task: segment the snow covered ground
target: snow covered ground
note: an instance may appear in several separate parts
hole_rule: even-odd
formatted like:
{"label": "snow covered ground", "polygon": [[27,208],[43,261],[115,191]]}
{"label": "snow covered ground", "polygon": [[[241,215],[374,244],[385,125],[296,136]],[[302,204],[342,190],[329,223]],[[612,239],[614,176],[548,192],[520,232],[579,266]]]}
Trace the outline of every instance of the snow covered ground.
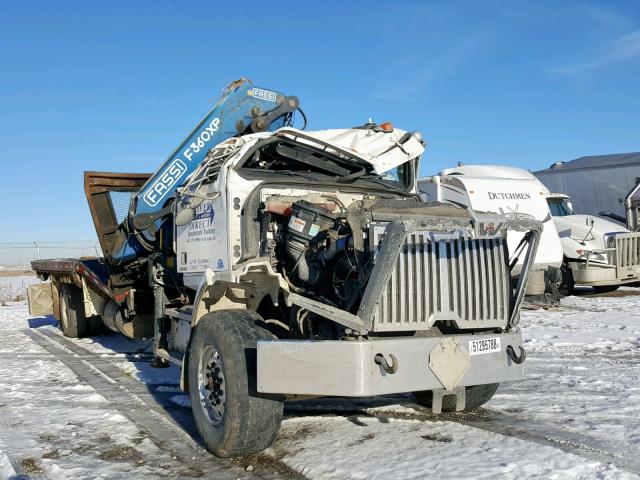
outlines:
{"label": "snow covered ground", "polygon": [[[158,396],[175,395],[174,387],[177,380],[177,369],[156,370],[154,375],[145,376],[150,356],[146,354],[147,346],[145,342],[131,342],[117,335],[98,337],[95,343],[85,340],[77,343],[92,346],[91,351],[70,349],[49,340],[43,332],[60,336],[52,317],[30,319],[24,300],[0,305],[0,406],[0,478],[96,479],[169,478],[199,477],[221,479],[256,478],[255,474],[232,462],[215,459],[193,441],[188,432],[175,426],[182,413],[171,411],[170,402],[155,399],[155,388],[160,385],[170,386],[172,393],[158,392]],[[17,291],[34,279],[0,279]],[[260,478],[273,477],[273,472],[268,472]],[[188,417],[186,408],[175,407],[185,412],[181,416]],[[144,379],[148,384],[140,382],[137,378]]]}
{"label": "snow covered ground", "polygon": [[0,304],[10,301],[22,300],[22,299],[26,298],[26,287],[30,284],[40,282],[35,276],[0,276]]}
{"label": "snow covered ground", "polygon": [[[30,319],[23,301],[0,307],[0,334],[4,340],[0,352],[0,479],[15,470],[53,478],[156,478],[203,475],[209,478],[269,477],[285,475],[287,466],[309,478],[361,479],[420,478],[500,478],[615,479],[640,478],[640,290],[624,289],[619,296],[595,297],[568,297],[556,311],[525,311],[522,320],[528,353],[526,381],[502,385],[493,400],[475,413],[436,416],[413,403],[410,396],[399,395],[362,400],[326,399],[289,404],[280,436],[266,454],[258,458],[208,462],[209,454],[195,448],[193,457],[184,458],[143,418],[153,399],[190,434],[188,397],[178,390],[176,368],[158,370],[149,368],[149,344],[111,335],[69,342],[66,349],[52,340],[61,338],[51,318]],[[127,405],[128,410],[115,408],[109,388],[141,400]],[[189,437],[172,424],[165,430],[186,443]],[[82,373],[94,368],[94,379]]]}

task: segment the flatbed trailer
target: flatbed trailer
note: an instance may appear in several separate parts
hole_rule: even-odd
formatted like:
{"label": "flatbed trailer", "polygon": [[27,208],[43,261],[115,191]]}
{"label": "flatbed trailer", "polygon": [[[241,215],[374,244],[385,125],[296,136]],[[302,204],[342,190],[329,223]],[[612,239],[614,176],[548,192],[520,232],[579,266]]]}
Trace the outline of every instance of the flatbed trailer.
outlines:
{"label": "flatbed trailer", "polygon": [[67,258],[36,260],[31,262],[32,268],[42,280],[58,280],[59,282],[72,283],[79,287],[83,287],[83,282],[88,282],[88,284],[102,294],[117,301],[122,301],[124,296],[115,294],[108,286],[108,273],[102,259],[95,257],[82,257],[80,258]]}
{"label": "flatbed trailer", "polygon": [[27,286],[30,312],[35,315],[43,312],[52,313],[66,336],[73,337],[81,337],[102,332],[105,326],[114,331],[139,339],[153,338],[153,327],[144,327],[146,322],[136,322],[136,334],[129,328],[124,332],[108,321],[102,314],[107,303],[111,301],[118,305],[126,302],[127,295],[113,291],[109,286],[109,274],[102,258],[96,257],[82,257],[35,260],[31,262],[32,268],[44,283],[35,284]]}

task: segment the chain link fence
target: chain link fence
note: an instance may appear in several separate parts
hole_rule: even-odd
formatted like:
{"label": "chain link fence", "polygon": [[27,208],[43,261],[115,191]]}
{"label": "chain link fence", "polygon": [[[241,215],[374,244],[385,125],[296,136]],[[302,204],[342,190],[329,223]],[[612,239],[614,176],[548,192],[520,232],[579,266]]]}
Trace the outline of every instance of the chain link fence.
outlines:
{"label": "chain link fence", "polygon": [[100,247],[97,241],[87,240],[81,241],[53,242],[41,241],[6,243],[0,243],[0,267],[30,267],[30,262],[33,260],[49,258],[62,258],[92,256],[100,256],[101,252]]}

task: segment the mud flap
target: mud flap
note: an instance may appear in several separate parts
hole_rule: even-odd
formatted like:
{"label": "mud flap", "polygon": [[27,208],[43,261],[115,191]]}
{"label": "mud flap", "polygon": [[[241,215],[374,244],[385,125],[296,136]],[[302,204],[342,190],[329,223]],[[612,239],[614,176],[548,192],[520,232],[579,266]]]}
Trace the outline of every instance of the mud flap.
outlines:
{"label": "mud flap", "polygon": [[443,398],[446,396],[456,395],[456,411],[460,411],[464,410],[466,403],[466,388],[463,386],[459,386],[451,390],[441,389],[437,389],[433,390],[432,403],[432,412],[435,414],[440,414],[442,411],[442,406]]}
{"label": "mud flap", "polygon": [[33,284],[27,286],[27,297],[30,316],[44,316],[53,314],[53,291],[51,282],[44,282],[42,283]]}

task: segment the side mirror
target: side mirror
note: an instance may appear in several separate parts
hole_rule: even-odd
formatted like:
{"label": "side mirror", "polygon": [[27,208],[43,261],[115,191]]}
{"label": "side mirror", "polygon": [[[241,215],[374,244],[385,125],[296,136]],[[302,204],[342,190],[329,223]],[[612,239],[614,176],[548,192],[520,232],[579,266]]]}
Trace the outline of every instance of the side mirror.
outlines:
{"label": "side mirror", "polygon": [[191,223],[195,218],[195,208],[191,206],[187,206],[187,207],[181,210],[176,214],[174,222],[175,222],[176,226],[182,226]]}

